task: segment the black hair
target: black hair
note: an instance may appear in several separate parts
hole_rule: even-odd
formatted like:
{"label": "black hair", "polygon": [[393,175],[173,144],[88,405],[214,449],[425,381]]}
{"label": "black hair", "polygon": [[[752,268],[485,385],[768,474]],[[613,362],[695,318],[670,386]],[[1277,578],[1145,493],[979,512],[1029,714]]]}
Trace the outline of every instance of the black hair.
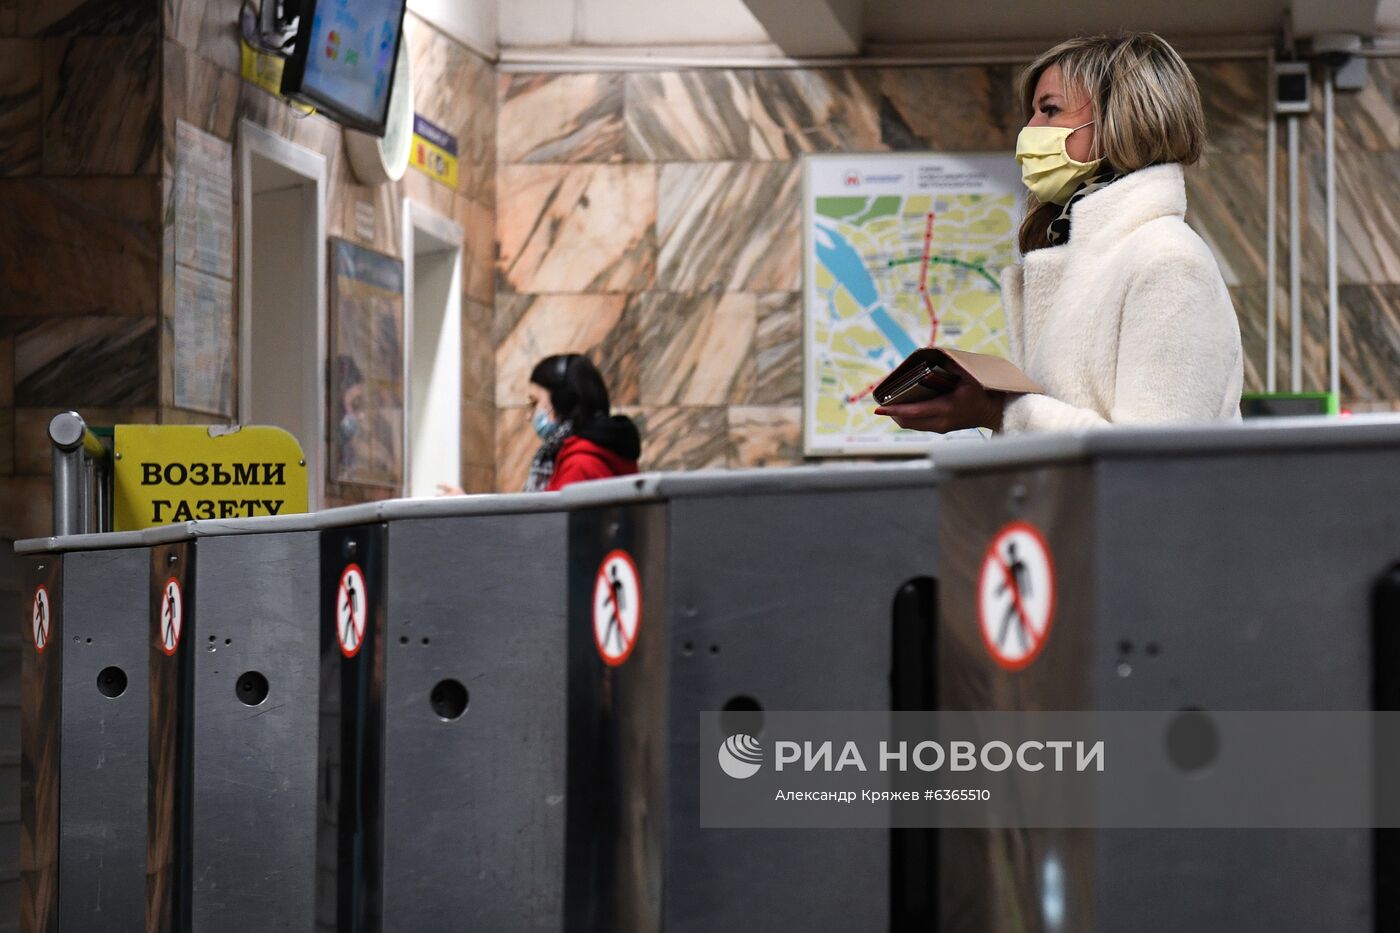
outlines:
{"label": "black hair", "polygon": [[580,354],[551,355],[538,362],[530,374],[530,381],[548,391],[555,417],[559,422],[570,418],[577,427],[596,419],[610,416],[610,402],[607,388],[599,371],[587,356]]}

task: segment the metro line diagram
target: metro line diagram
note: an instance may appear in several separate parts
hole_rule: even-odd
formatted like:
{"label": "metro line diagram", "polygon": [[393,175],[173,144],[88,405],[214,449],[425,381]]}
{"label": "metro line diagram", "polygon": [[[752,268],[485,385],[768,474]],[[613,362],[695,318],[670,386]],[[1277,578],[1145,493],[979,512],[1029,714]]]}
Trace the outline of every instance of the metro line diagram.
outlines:
{"label": "metro line diagram", "polygon": [[808,297],[808,337],[809,393],[815,387],[816,416],[809,414],[809,431],[851,447],[873,444],[927,444],[927,438],[900,431],[887,419],[874,415],[869,390],[913,350],[932,344],[1006,356],[1008,352],[1000,294],[999,272],[1016,259],[1015,232],[1020,202],[1015,194],[955,194],[941,193],[816,198],[811,216]]}

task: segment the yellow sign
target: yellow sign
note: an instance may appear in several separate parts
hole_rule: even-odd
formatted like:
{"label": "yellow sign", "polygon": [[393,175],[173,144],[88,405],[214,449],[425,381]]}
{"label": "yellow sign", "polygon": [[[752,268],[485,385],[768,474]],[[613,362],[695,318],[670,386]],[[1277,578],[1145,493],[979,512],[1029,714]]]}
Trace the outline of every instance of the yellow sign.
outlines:
{"label": "yellow sign", "polygon": [[315,113],[314,108],[283,98],[281,94],[281,85],[285,62],[282,57],[258,51],[244,39],[241,42],[241,75],[244,80],[267,91],[304,114]]}
{"label": "yellow sign", "polygon": [[196,426],[144,425],[118,425],[114,430],[114,531],[134,530],[198,519],[225,519],[307,512],[308,480],[304,457],[296,438],[280,428],[260,426],[237,428]]}
{"label": "yellow sign", "polygon": [[458,186],[459,172],[458,139],[420,115],[415,114],[411,156],[411,164],[440,182],[454,189]]}

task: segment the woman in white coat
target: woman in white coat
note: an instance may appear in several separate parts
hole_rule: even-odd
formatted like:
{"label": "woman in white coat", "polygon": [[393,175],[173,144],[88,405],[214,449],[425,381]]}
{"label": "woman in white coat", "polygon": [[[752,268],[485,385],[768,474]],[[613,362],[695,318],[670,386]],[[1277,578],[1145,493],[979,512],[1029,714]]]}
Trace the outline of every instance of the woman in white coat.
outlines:
{"label": "woman in white coat", "polygon": [[1012,359],[1046,394],[1010,396],[986,391],[966,378],[953,393],[929,401],[878,408],[903,427],[938,432],[981,426],[1006,433],[1081,428],[1106,424],[1178,422],[1237,419],[1243,373],[1239,326],[1223,279],[1209,248],[1187,225],[1183,167],[1198,161],[1205,141],[1204,119],[1197,84],[1179,55],[1156,34],[1074,38],[1042,54],[1022,75],[1021,96],[1028,122],[1018,138],[1016,155],[1031,196],[1019,236],[1023,262],[1003,272],[1002,291]]}

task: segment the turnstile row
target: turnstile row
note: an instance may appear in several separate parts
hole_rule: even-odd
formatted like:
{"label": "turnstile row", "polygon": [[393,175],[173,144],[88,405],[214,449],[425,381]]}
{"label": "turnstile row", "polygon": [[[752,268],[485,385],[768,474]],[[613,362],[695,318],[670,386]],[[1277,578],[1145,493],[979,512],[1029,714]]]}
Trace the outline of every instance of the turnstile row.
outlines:
{"label": "turnstile row", "polygon": [[[696,819],[697,711],[731,706],[884,708],[889,698],[890,610],[900,586],[929,574],[936,534],[934,490],[927,463],[890,468],[774,471],[757,475],[649,476],[562,494],[383,503],[301,517],[198,523],[137,533],[28,543],[26,695],[25,726],[25,929],[42,930],[707,930],[732,925],[762,899],[796,929],[819,929],[837,915],[887,924],[888,842],[881,834],[688,833],[680,821]],[[592,621],[598,570],[630,563],[633,576],[617,591],[626,620],[599,645]],[[896,558],[853,543],[879,535],[901,542]],[[48,613],[40,651],[31,617],[42,586]],[[826,893],[815,897],[795,882],[822,875]]]}
{"label": "turnstile row", "polygon": [[[645,931],[787,930],[1259,930],[1387,927],[1378,871],[1394,861],[1386,840],[1363,832],[892,831],[699,829],[698,776],[716,750],[698,747],[698,712],[803,709],[1341,709],[1373,706],[1375,587],[1400,557],[1400,498],[1395,497],[1400,421],[1362,418],[1348,425],[1279,424],[1187,431],[1131,430],[973,445],[918,465],[647,476],[576,486],[564,493],[382,503],[300,517],[195,523],[139,533],[23,542],[30,564],[23,609],[23,926],[25,930]],[[1054,634],[999,655],[979,618],[979,571],[994,543],[1026,526],[1053,558],[1058,603]],[[1050,861],[1070,880],[1049,892]]]}

